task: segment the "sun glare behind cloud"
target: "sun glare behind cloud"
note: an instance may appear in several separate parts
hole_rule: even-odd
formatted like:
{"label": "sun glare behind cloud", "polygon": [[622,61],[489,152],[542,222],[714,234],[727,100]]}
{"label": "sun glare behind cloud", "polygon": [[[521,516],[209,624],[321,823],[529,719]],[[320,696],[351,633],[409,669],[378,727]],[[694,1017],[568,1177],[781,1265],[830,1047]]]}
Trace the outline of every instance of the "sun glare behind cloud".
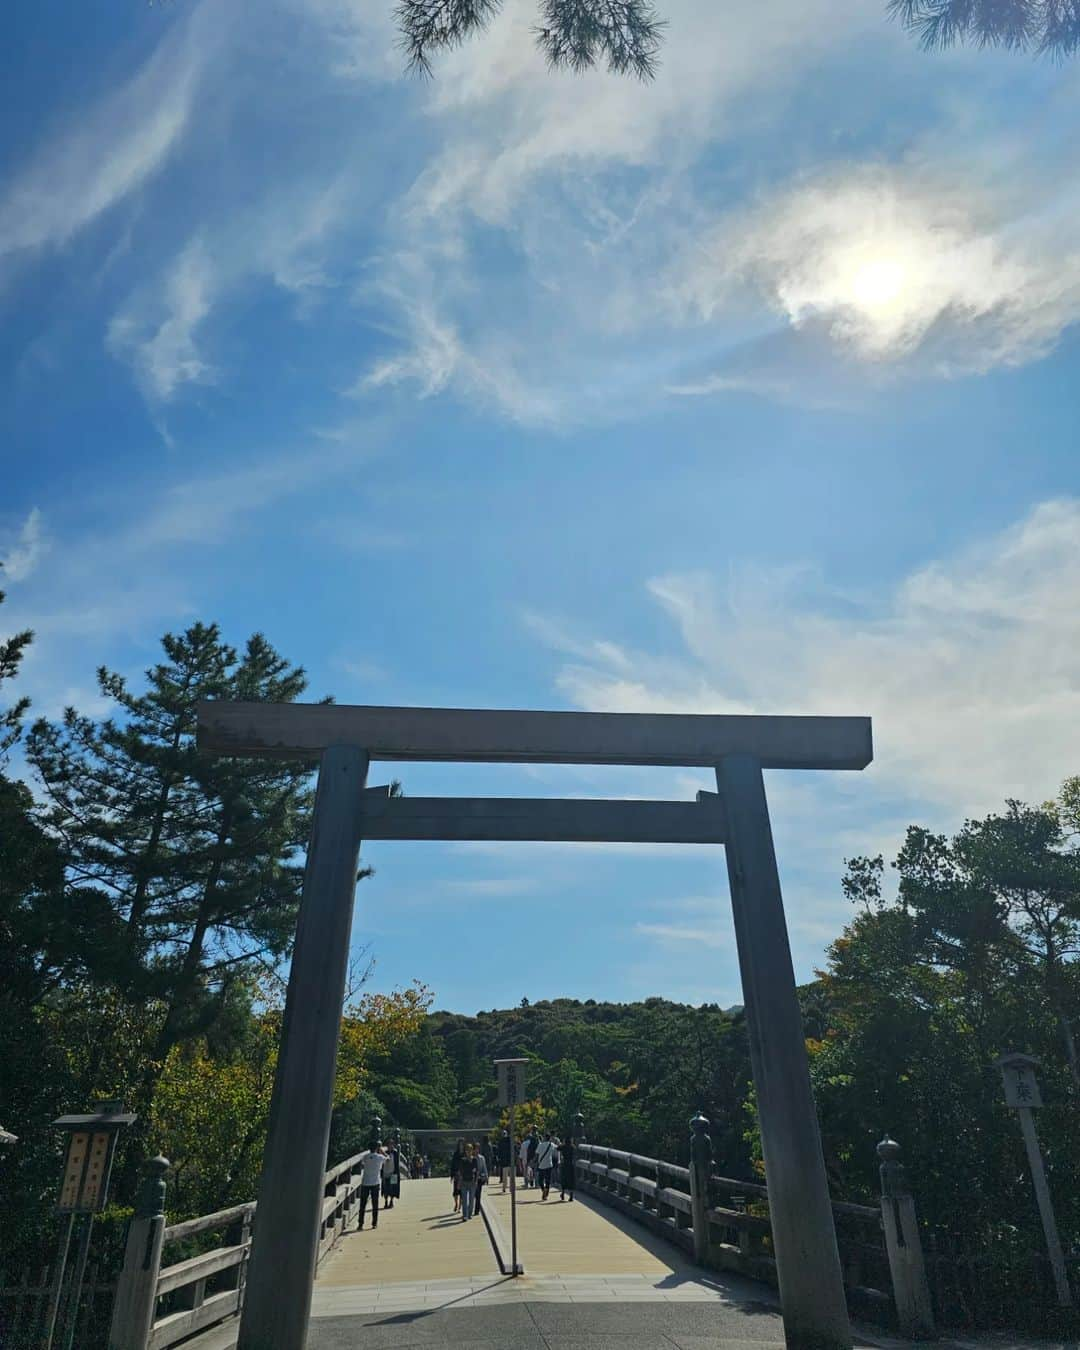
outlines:
{"label": "sun glare behind cloud", "polygon": [[901,296],[908,270],[896,259],[880,258],[868,261],[857,267],[851,279],[851,294],[853,302],[861,308],[869,310],[880,310],[893,304]]}

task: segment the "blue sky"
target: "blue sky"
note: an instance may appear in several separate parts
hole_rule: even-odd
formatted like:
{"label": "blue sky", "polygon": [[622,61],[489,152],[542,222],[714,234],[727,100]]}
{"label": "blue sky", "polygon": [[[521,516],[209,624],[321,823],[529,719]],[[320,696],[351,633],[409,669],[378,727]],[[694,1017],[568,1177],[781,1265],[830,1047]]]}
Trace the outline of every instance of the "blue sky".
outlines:
{"label": "blue sky", "polygon": [[[807,978],[848,915],[838,883],[846,855],[895,848],[909,821],[946,829],[1013,796],[1041,801],[1080,766],[1080,461],[1076,453],[1080,296],[1076,66],[993,52],[920,53],[872,1],[772,0],[735,10],[704,0],[668,0],[664,63],[656,83],[547,73],[529,38],[533,0],[509,0],[487,35],[437,62],[431,82],[404,75],[386,0],[187,0],[74,7],[51,0],[20,12],[1,60],[6,117],[0,121],[0,557],[7,559],[3,624],[37,629],[22,683],[39,712],[100,711],[92,676],[100,661],[133,675],[154,660],[159,634],[198,618],[218,620],[234,642],[258,628],[340,701],[513,707],[872,714],[877,758],[864,774],[768,776],[797,972]],[[423,978],[441,1006],[467,1011],[553,996],[740,1001],[722,856],[712,850],[382,844],[366,850],[378,876],[360,887],[355,932],[376,957],[379,988]],[[704,772],[408,766],[406,792],[692,796]]]}

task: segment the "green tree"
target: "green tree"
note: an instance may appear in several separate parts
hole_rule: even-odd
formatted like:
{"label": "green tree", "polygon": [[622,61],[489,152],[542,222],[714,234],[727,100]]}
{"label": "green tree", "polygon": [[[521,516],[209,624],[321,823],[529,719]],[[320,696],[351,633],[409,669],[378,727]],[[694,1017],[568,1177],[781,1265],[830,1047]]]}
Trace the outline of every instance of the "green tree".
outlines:
{"label": "green tree", "polygon": [[[843,885],[860,910],[829,950],[828,966],[804,1001],[812,1075],[832,1185],[838,1197],[871,1200],[877,1192],[875,1142],[887,1131],[900,1139],[925,1223],[942,1248],[982,1262],[979,1297],[994,1316],[1052,1331],[1030,1288],[1030,1258],[1043,1244],[1013,1115],[1005,1108],[995,1057],[1005,1049],[1024,1049],[1040,1058],[1044,1101],[1039,1130],[1065,1243],[1080,1237],[1080,1119],[1075,1108],[1074,1056],[1067,1030],[1077,1013],[1075,836],[1069,824],[1069,784],[1058,803],[1034,809],[1011,801],[1005,811],[966,823],[951,839],[912,826],[894,863],[898,882],[894,895],[885,895],[882,858],[850,859]],[[973,1318],[970,1294],[959,1285],[943,1294],[946,1317]]]}
{"label": "green tree", "polygon": [[259,634],[252,637],[241,654],[223,641],[218,626],[199,624],[162,640],[166,659],[146,672],[146,690],[136,695],[122,677],[103,668],[98,673],[99,690],[117,707],[117,715],[97,721],[68,708],[60,725],[38,720],[27,739],[27,753],[44,786],[48,804],[45,823],[64,851],[68,902],[73,913],[82,912],[93,897],[106,896],[121,937],[113,954],[113,982],[132,1003],[159,1003],[165,1010],[146,1064],[140,1100],[145,1107],[171,1048],[185,1040],[226,1029],[235,1006],[232,995],[260,964],[274,966],[289,954],[303,872],[295,857],[307,838],[311,804],[310,767],[292,762],[222,759],[198,755],[194,741],[197,702],[205,697],[290,702],[307,688],[304,670],[289,665]]}

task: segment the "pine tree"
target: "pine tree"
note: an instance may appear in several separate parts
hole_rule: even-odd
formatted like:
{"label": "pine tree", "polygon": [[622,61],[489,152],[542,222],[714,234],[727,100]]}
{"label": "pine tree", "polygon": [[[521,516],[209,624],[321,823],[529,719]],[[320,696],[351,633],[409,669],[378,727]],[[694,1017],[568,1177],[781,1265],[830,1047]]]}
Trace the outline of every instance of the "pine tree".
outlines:
{"label": "pine tree", "polygon": [[128,1001],[156,1008],[158,1030],[138,1094],[145,1106],[170,1048],[197,1035],[222,1034],[246,998],[253,969],[276,965],[289,954],[302,882],[297,853],[307,841],[312,801],[311,766],[290,762],[222,759],[200,755],[195,749],[196,704],[206,698],[285,702],[297,699],[308,685],[302,668],[291,666],[257,633],[241,654],[223,641],[218,626],[199,623],[162,639],[166,659],[146,672],[146,691],[135,694],[119,674],[100,668],[98,687],[117,707],[117,714],[98,721],[68,708],[60,725],[38,720],[27,739],[27,753],[48,794],[46,824],[67,855],[67,899],[76,913],[92,893],[107,896],[119,936],[113,952],[112,981]]}

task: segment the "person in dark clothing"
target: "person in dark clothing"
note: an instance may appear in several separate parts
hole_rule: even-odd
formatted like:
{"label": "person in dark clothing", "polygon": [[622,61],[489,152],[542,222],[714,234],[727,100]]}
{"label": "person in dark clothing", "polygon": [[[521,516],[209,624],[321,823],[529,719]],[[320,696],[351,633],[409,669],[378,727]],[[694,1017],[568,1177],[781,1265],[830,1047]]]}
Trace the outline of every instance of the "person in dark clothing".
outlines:
{"label": "person in dark clothing", "polygon": [[561,1192],[560,1199],[573,1201],[575,1186],[575,1146],[571,1140],[567,1140],[562,1143],[559,1150],[560,1164],[560,1184]]}
{"label": "person in dark clothing", "polygon": [[528,1136],[527,1162],[526,1167],[525,1186],[534,1188],[537,1184],[536,1167],[537,1155],[540,1144],[539,1135],[534,1125]]}
{"label": "person in dark clothing", "polygon": [[461,1204],[461,1165],[465,1149],[464,1141],[459,1140],[450,1164],[450,1172],[452,1183],[454,1207],[454,1214],[459,1211]]}
{"label": "person in dark clothing", "polygon": [[497,1153],[503,1193],[506,1191],[509,1178],[509,1170],[512,1165],[513,1144],[508,1130],[504,1129],[498,1142]]}
{"label": "person in dark clothing", "polygon": [[478,1150],[475,1158],[477,1166],[474,1213],[480,1215],[481,1209],[482,1188],[488,1183],[490,1175],[488,1164],[483,1152]]}
{"label": "person in dark clothing", "polygon": [[478,1173],[478,1162],[472,1144],[466,1144],[459,1165],[459,1186],[462,1221],[467,1221],[473,1214],[476,1180]]}
{"label": "person in dark clothing", "polygon": [[383,1173],[382,1188],[383,1205],[384,1209],[393,1208],[394,1200],[400,1197],[400,1181],[401,1155],[399,1147],[395,1141],[391,1141],[386,1151],[387,1155]]}

